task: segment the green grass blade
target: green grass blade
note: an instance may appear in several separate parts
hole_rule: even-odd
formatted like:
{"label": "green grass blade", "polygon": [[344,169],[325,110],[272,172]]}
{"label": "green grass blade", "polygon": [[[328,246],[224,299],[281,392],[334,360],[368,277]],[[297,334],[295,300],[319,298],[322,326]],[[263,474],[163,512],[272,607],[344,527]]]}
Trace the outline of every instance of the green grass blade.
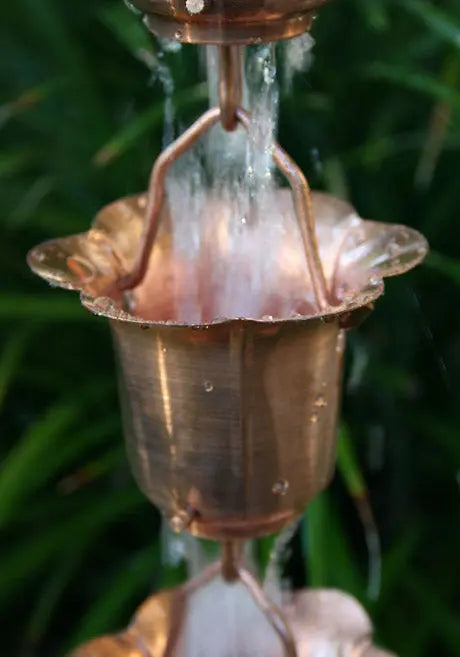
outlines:
{"label": "green grass blade", "polygon": [[85,413],[89,406],[104,397],[105,389],[98,386],[90,385],[83,391],[76,391],[74,396],[56,404],[47,410],[45,414],[28,429],[12,448],[3,463],[0,473],[0,527],[4,526],[14,515],[19,504],[31,490],[47,479],[54,473],[56,466],[56,460],[50,459],[50,466],[48,470],[48,455],[54,450],[58,450],[60,442],[66,442],[71,428]]}
{"label": "green grass blade", "polygon": [[137,17],[128,13],[122,3],[110,6],[105,6],[97,13],[101,21],[115,36],[122,45],[137,59],[141,59],[140,54],[144,51],[152,51],[152,42],[147,32]]}
{"label": "green grass blade", "polygon": [[427,266],[449,278],[453,282],[457,285],[460,285],[460,261],[444,254],[434,251],[430,251],[425,262]]}
{"label": "green grass blade", "polygon": [[376,62],[366,67],[364,71],[365,76],[371,79],[390,82],[409,90],[423,94],[430,98],[447,102],[457,109],[460,108],[460,92],[454,87],[452,87],[427,74],[401,66],[397,66],[381,62]]}
{"label": "green grass blade", "polygon": [[460,22],[455,21],[453,15],[424,0],[405,0],[400,4],[403,9],[415,16],[429,28],[431,32],[449,44],[454,46],[460,49]]}
{"label": "green grass blade", "polygon": [[72,635],[69,641],[69,648],[73,648],[92,637],[115,629],[118,621],[128,625],[133,610],[133,606],[124,621],[120,616],[126,609],[129,602],[133,600],[140,592],[146,590],[146,584],[152,579],[152,575],[161,560],[158,545],[156,544],[144,549],[135,554],[119,566],[109,584],[102,589],[94,602],[89,608],[80,623],[77,629]]}
{"label": "green grass blade", "polygon": [[18,372],[22,359],[29,344],[33,331],[33,327],[29,326],[24,326],[16,334],[12,336],[5,346],[0,355],[0,412],[9,387],[14,377]]}
{"label": "green grass blade", "polygon": [[27,650],[35,649],[48,630],[52,617],[58,606],[65,589],[69,583],[76,571],[84,554],[86,545],[80,542],[77,549],[75,549],[68,555],[60,559],[55,568],[42,587],[40,594],[32,610],[32,614],[25,629],[24,635],[23,639]]}
{"label": "green grass blade", "polygon": [[[109,140],[94,156],[94,163],[99,166],[105,166],[111,163],[133,147],[148,133],[162,125],[163,117],[163,105],[158,103],[140,114]],[[175,103],[178,108],[187,109],[192,107],[196,104],[205,100],[207,93],[207,84],[201,83],[192,88],[179,92],[175,98]]]}
{"label": "green grass blade", "polygon": [[12,544],[5,550],[0,563],[0,579],[2,583],[0,590],[0,601],[5,601],[17,589],[18,583],[26,581],[33,576],[63,552],[68,552],[74,545],[76,540],[83,541],[93,541],[113,523],[120,519],[124,515],[132,512],[146,502],[135,488],[122,491],[109,493],[94,499],[92,505],[84,508],[79,512],[44,531],[30,536],[29,540],[18,545]]}
{"label": "green grass blade", "polygon": [[310,503],[302,527],[303,539],[306,556],[306,564],[310,586],[321,587],[338,587],[362,599],[366,596],[364,583],[355,563],[342,525],[331,501],[330,492],[324,492]]}
{"label": "green grass blade", "polygon": [[77,295],[65,293],[57,293],[53,291],[45,294],[26,294],[22,293],[14,294],[7,292],[0,293],[0,320],[32,320],[51,321],[55,322],[59,321],[82,321],[95,320],[94,316],[81,306]]}

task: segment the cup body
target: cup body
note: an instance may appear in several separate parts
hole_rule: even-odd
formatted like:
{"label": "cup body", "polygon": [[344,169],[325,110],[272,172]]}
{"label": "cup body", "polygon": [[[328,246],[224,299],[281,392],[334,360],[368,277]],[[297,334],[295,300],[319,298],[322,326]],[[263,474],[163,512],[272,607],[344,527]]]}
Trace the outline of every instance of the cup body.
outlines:
{"label": "cup body", "polygon": [[337,321],[324,322],[316,318],[310,320],[267,322],[237,320],[206,326],[143,325],[111,319],[111,324],[119,361],[120,386],[128,454],[137,483],[149,499],[160,508],[176,530],[188,529],[193,534],[214,539],[247,538],[268,534],[293,521],[315,495],[327,485],[333,471],[343,346],[343,334]]}

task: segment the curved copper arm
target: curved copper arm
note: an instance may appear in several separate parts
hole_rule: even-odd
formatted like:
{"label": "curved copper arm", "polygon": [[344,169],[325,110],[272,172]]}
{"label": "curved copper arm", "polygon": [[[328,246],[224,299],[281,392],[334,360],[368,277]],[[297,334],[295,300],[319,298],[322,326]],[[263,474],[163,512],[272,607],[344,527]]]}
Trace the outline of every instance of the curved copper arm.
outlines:
{"label": "curved copper arm", "polygon": [[[221,119],[221,108],[212,108],[206,112],[174,142],[161,153],[154,165],[150,179],[148,201],[144,231],[140,242],[139,253],[132,271],[119,279],[118,285],[121,290],[131,289],[137,285],[144,277],[153,244],[157,233],[161,210],[165,194],[164,189],[166,175],[174,162],[198,141],[198,139]],[[323,312],[327,307],[327,289],[319,253],[315,230],[310,189],[302,171],[278,143],[274,142],[272,155],[275,164],[283,172],[290,184],[293,191],[295,210],[300,229],[313,289],[318,307]],[[238,106],[236,110],[236,117],[243,127],[248,131],[250,127],[250,114]]]}
{"label": "curved copper arm", "polygon": [[[298,223],[301,231],[302,240],[315,297],[320,310],[325,310],[327,306],[327,287],[321,263],[315,229],[310,189],[307,181],[302,171],[294,161],[275,140],[273,147],[272,156],[275,164],[284,174],[291,186],[294,198],[294,206]],[[241,108],[237,108],[236,113],[239,120],[247,131],[250,127],[250,114]]]}
{"label": "curved copper arm", "polygon": [[242,63],[241,48],[237,46],[226,46],[219,46],[219,104],[221,111],[221,120],[223,128],[228,131],[232,131],[236,129],[238,125],[238,120],[236,112],[242,101],[242,72],[241,74]]}
{"label": "curved copper arm", "polygon": [[224,580],[228,582],[240,581],[250,593],[254,601],[278,635],[282,643],[286,657],[297,657],[297,652],[294,639],[288,623],[283,613],[279,607],[268,598],[255,576],[247,569],[242,564],[242,552],[243,544],[239,541],[232,540],[222,541],[221,566],[221,573]]}
{"label": "curved copper arm", "polygon": [[244,585],[250,593],[253,599],[278,635],[282,642],[287,657],[297,657],[297,651],[294,639],[288,623],[281,609],[267,597],[257,580],[250,571],[242,567],[238,567],[238,578]]}
{"label": "curved copper arm", "polygon": [[221,113],[219,108],[212,108],[206,112],[175,141],[166,148],[158,157],[153,167],[150,179],[145,227],[140,241],[139,252],[134,267],[130,273],[120,278],[117,286],[122,290],[130,289],[139,284],[144,277],[153,244],[158,230],[161,211],[165,193],[164,189],[166,176],[173,163],[196,143],[200,137],[219,121]]}

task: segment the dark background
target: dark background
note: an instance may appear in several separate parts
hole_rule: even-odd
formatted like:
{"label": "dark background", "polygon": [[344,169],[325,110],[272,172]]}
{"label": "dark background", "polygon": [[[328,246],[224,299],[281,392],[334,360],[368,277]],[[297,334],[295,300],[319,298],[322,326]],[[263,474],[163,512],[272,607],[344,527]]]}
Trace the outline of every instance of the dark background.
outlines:
{"label": "dark background", "polygon": [[[160,566],[159,516],[136,491],[124,457],[110,336],[105,322],[84,312],[75,295],[46,288],[25,266],[27,249],[46,238],[85,230],[97,210],[110,200],[144,189],[151,163],[161,147],[163,128],[163,88],[147,65],[159,47],[119,0],[21,0],[2,4],[0,24],[0,188],[1,192],[0,313],[0,533],[1,654],[23,657],[60,655],[87,637],[123,626],[138,603],[153,589],[180,580],[185,569]],[[424,1],[341,0],[323,9],[312,30],[316,42],[313,68],[295,79],[293,92],[281,97],[280,141],[305,170],[313,186],[350,198],[362,216],[414,226],[426,235],[433,249],[425,264],[407,276],[389,281],[374,313],[349,341],[345,382],[340,469],[331,489],[313,504],[295,540],[286,570],[297,584],[336,585],[358,596],[375,620],[378,642],[405,657],[460,654],[459,607],[460,516],[459,511],[460,234],[458,229],[460,197],[460,6],[457,0]],[[178,55],[165,55],[174,75],[177,130],[207,106],[195,49],[189,46]],[[382,541],[382,586],[377,600],[367,596],[368,557],[358,501],[368,494]]]}

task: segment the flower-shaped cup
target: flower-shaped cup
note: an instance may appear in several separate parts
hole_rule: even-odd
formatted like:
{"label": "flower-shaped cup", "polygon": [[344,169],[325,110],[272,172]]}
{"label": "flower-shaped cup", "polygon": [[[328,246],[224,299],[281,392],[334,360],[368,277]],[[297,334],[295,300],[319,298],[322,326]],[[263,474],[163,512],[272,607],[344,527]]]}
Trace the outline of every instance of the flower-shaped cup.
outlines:
{"label": "flower-shaped cup", "polygon": [[[217,580],[192,596],[187,596],[183,588],[173,589],[150,597],[141,605],[127,630],[121,634],[94,639],[76,650],[70,657],[161,657],[171,654],[180,657],[222,657],[229,654],[229,645],[233,647],[231,654],[236,656],[261,655],[265,657],[280,657],[283,652],[274,632],[241,585],[228,586]],[[394,657],[388,653],[372,645],[372,625],[363,608],[351,596],[335,590],[313,589],[284,593],[280,606],[290,626],[295,641],[298,657]],[[174,652],[167,650],[174,643]]]}
{"label": "flower-shaped cup", "polygon": [[[127,294],[119,291],[116,281],[133,267],[143,227],[146,201],[145,195],[123,199],[102,209],[88,233],[46,242],[29,253],[31,269],[54,285],[81,291],[81,301],[91,312],[109,318],[118,354],[125,432],[131,464],[138,484],[150,500],[162,510],[173,528],[216,539],[255,537],[280,529],[302,513],[307,503],[328,483],[334,468],[336,424],[339,403],[344,330],[360,322],[383,291],[382,277],[403,273],[421,261],[427,250],[426,240],[414,230],[401,226],[361,220],[347,203],[323,194],[313,194],[313,208],[320,254],[328,288],[329,308],[319,313],[315,308],[312,293],[298,260],[299,246],[296,236],[286,235],[280,243],[279,271],[253,317],[245,310],[220,319],[211,313],[223,291],[214,283],[210,272],[220,259],[219,245],[225,242],[217,224],[209,246],[217,250],[217,259],[209,259],[209,248],[192,278],[186,260],[174,251],[170,223],[166,215],[151,254],[148,272],[139,287]],[[193,293],[199,313],[185,321],[176,308],[184,308]],[[290,195],[281,190],[279,198],[288,208]],[[226,209],[213,206],[217,218]]]}

